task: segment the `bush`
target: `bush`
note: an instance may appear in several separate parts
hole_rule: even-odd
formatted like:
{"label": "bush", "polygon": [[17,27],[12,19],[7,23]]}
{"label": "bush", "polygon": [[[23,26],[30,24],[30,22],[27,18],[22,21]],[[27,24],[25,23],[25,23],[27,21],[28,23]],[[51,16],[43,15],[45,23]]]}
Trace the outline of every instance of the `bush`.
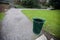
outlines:
{"label": "bush", "polygon": [[27,8],[39,8],[41,7],[37,5],[39,4],[35,5],[37,4],[33,2],[35,1],[29,0],[30,1],[25,0],[27,1],[23,1],[22,5]]}
{"label": "bush", "polygon": [[23,1],[22,5],[25,7],[30,8],[32,8],[32,4],[33,5],[31,1]]}
{"label": "bush", "polygon": [[50,0],[49,3],[54,9],[60,9],[60,0]]}

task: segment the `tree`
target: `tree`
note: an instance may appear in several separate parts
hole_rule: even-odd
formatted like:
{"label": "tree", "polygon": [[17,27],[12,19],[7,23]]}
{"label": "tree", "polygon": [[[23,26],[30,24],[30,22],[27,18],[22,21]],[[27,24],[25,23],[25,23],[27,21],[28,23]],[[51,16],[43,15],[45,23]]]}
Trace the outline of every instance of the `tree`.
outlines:
{"label": "tree", "polygon": [[60,9],[60,0],[50,0],[49,3],[54,9]]}
{"label": "tree", "polygon": [[31,8],[40,8],[40,6],[38,4],[38,0],[26,0],[25,1],[24,0],[22,4],[24,7]]}

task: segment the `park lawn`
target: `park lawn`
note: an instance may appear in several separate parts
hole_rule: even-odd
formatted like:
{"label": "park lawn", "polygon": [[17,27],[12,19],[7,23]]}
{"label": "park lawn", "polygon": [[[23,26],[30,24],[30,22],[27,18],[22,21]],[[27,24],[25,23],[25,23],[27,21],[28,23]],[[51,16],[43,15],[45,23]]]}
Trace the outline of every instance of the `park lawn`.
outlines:
{"label": "park lawn", "polygon": [[44,27],[44,30],[54,35],[55,36],[60,38],[60,10],[22,10],[23,13],[31,20],[33,20],[33,18],[39,18],[45,20],[45,23],[43,29]]}
{"label": "park lawn", "polygon": [[4,13],[2,12],[0,12],[0,21],[2,21],[4,16]]}

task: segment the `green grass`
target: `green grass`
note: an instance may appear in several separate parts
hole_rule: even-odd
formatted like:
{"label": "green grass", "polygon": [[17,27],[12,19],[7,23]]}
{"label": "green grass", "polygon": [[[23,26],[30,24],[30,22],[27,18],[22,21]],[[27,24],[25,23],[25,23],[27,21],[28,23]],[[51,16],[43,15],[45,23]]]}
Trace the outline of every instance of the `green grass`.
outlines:
{"label": "green grass", "polygon": [[46,20],[45,21],[44,28],[43,26],[44,30],[45,30],[50,33],[54,35],[55,35],[55,36],[60,38],[60,10],[22,10],[23,13],[31,20],[33,20],[33,18],[38,18]]}
{"label": "green grass", "polygon": [[4,13],[0,12],[0,21],[2,21],[4,16]]}

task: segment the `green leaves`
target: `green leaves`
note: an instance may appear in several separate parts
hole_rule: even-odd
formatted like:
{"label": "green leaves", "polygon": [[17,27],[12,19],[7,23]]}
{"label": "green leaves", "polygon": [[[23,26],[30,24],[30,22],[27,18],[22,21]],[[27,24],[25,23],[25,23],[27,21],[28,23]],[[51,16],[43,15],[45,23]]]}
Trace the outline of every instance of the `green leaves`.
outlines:
{"label": "green leaves", "polygon": [[60,0],[50,0],[49,3],[53,8],[54,6],[54,9],[60,9]]}

